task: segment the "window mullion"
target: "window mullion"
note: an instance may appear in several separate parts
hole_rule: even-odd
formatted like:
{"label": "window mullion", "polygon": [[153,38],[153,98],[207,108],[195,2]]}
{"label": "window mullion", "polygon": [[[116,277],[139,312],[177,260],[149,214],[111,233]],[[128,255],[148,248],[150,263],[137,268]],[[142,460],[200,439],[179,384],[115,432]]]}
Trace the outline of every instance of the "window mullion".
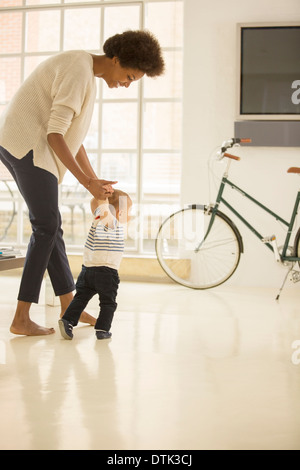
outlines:
{"label": "window mullion", "polygon": [[[144,92],[143,79],[139,82],[138,105],[138,127],[137,158],[137,196],[138,210],[142,212],[142,202],[143,168],[143,157],[142,159],[143,151],[143,98]],[[137,242],[137,250],[140,254],[143,250],[143,230],[141,226],[141,229],[138,231],[139,235]],[[142,4],[140,11],[140,21],[141,29],[145,28],[144,27],[144,4]],[[141,223],[143,219],[139,213]]]}

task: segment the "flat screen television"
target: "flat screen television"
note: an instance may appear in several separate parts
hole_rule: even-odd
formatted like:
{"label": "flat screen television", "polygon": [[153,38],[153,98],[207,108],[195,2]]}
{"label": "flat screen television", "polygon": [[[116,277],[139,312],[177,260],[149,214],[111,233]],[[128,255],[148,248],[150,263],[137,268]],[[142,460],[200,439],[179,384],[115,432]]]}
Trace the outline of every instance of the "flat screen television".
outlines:
{"label": "flat screen television", "polygon": [[300,120],[300,21],[299,23],[269,24],[238,24],[238,105],[237,120]]}

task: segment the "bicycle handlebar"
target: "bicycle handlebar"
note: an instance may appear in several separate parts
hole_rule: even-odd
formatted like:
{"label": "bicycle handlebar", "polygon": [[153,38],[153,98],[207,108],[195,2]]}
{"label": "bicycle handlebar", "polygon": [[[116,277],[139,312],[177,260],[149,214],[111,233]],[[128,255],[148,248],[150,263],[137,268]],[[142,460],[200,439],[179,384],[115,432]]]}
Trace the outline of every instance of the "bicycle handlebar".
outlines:
{"label": "bicycle handlebar", "polygon": [[224,153],[223,156],[225,157],[239,161],[240,159],[240,157],[236,156],[233,155],[228,153]]}
{"label": "bicycle handlebar", "polygon": [[232,147],[237,144],[244,143],[251,143],[251,139],[247,138],[232,138],[222,143],[221,152],[224,153],[227,149]]}
{"label": "bicycle handlebar", "polygon": [[237,160],[240,160],[240,158],[230,154],[226,154],[227,149],[231,148],[235,145],[242,143],[251,143],[251,139],[249,138],[231,138],[223,143],[220,150],[219,150],[217,154],[219,159],[226,157]]}

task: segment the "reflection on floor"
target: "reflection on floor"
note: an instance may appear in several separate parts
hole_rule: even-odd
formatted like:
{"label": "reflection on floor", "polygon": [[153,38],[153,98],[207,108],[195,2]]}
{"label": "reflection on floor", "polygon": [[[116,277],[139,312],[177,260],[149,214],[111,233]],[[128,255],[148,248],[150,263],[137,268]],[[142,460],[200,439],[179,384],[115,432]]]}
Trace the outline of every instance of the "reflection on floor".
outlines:
{"label": "reflection on floor", "polygon": [[[121,283],[118,299],[118,308],[112,328],[112,340],[97,341],[92,327],[80,326],[75,329],[75,337],[72,342],[61,339],[57,326],[59,307],[32,306],[32,318],[39,323],[56,327],[56,334],[43,338],[17,337],[8,332],[13,314],[19,279],[1,276],[0,357],[0,449],[96,449],[117,450],[270,449],[300,449],[300,310],[298,289],[286,289],[279,302],[274,301],[278,291],[271,289],[236,288],[224,286],[208,291],[196,291],[172,284]],[[98,316],[98,300],[95,296],[89,305],[88,311]]]}

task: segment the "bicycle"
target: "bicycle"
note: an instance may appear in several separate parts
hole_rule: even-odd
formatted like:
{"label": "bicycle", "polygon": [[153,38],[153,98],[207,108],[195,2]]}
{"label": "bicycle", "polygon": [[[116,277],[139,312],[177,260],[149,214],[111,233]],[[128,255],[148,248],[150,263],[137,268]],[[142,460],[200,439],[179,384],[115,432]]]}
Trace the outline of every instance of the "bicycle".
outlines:
{"label": "bicycle", "polygon": [[[240,157],[230,154],[227,150],[242,143],[251,142],[251,139],[241,139],[233,138],[224,142],[217,154],[217,160],[228,159],[218,190],[215,202],[208,205],[192,204],[170,215],[161,225],[157,234],[155,246],[157,258],[161,267],[172,280],[184,286],[195,289],[207,289],[216,287],[227,281],[235,272],[239,264],[241,255],[244,249],[242,236],[234,222],[224,213],[219,210],[220,203],[224,204],[267,248],[273,252],[276,262],[289,268],[276,299],[278,299],[286,281],[288,274],[292,272],[292,279],[295,283],[300,280],[300,272],[294,269],[295,264],[300,262],[300,227],[295,236],[293,247],[289,246],[290,240],[296,217],[300,200],[300,191],[298,191],[290,220],[288,222],[228,179],[231,162],[240,160]],[[226,185],[231,187],[287,227],[287,231],[282,249],[278,248],[276,236],[263,237],[252,224],[235,209],[224,197],[224,192]],[[300,174],[300,168],[292,167],[288,169],[288,173]]]}

